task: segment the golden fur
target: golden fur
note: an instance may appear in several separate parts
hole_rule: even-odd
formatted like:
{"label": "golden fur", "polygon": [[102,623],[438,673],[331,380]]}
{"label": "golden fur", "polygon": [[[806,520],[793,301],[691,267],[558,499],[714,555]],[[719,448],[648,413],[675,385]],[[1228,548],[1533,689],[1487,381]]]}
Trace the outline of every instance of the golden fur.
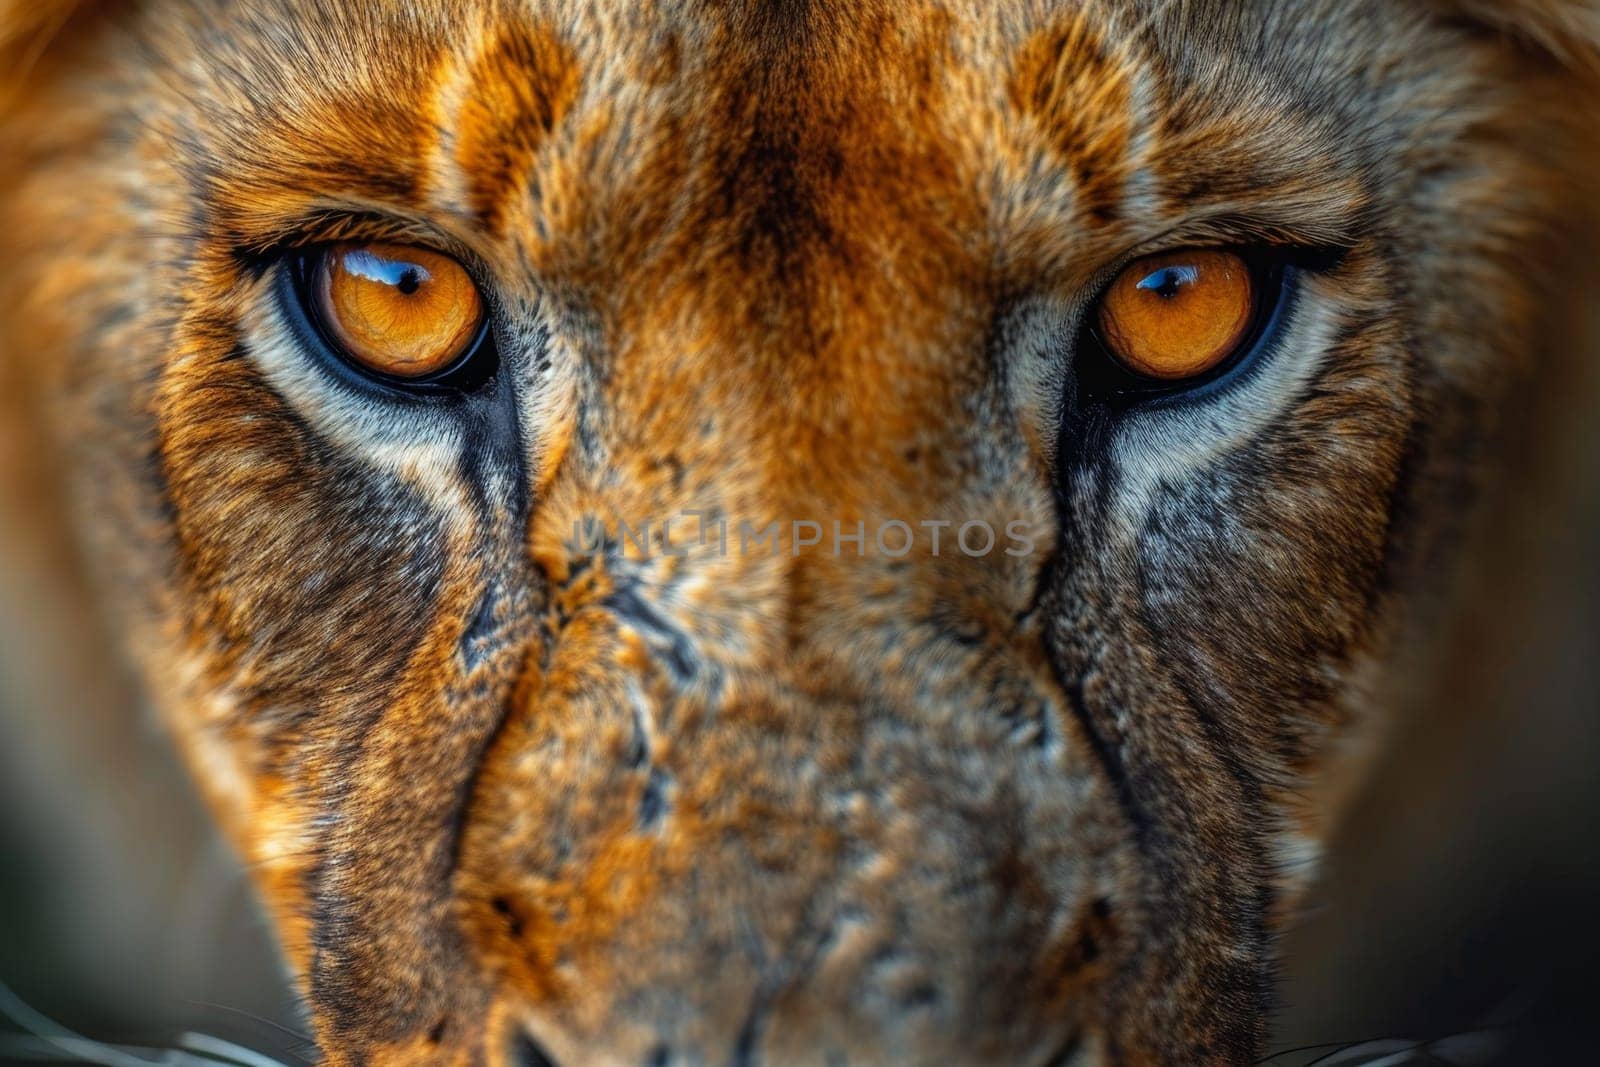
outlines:
{"label": "golden fur", "polygon": [[[945,4],[880,0],[225,5],[193,2],[26,8],[0,20],[12,78],[0,141],[0,355],[23,447],[46,451],[129,652],[271,910],[329,1063],[530,1062],[535,1041],[555,1063],[1243,1063],[1260,1053],[1272,1004],[1274,943],[1383,723],[1371,682],[1406,652],[1460,529],[1505,389],[1535,365],[1547,305],[1571,295],[1540,266],[1584,201],[1596,26],[1587,4],[1370,0]],[[1231,394],[1112,417],[1074,391],[1074,326],[1106,274],[1135,255],[1198,244],[1251,244],[1316,252],[1279,352]],[[426,244],[469,263],[490,295],[503,363],[491,387],[449,406],[370,397],[324,374],[285,324],[280,278],[297,248],[361,237]],[[659,521],[690,509],[748,522],[1025,521],[1042,548],[1028,555],[864,551],[665,553]],[[574,537],[591,516],[607,529],[653,519],[657,552],[618,536]]]}

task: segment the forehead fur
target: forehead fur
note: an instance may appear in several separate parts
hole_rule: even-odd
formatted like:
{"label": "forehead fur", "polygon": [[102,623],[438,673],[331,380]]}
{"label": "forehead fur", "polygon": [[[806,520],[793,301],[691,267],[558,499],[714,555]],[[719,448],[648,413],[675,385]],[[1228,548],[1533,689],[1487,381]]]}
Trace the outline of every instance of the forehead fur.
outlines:
{"label": "forehead fur", "polygon": [[[354,7],[301,13],[203,5],[165,9],[141,28],[147,48],[174,57],[165,83],[182,94],[168,120],[177,158],[216,229],[242,248],[265,247],[327,201],[438,212],[482,233],[515,232],[521,258],[556,279],[615,293],[643,291],[594,272],[632,267],[644,281],[672,263],[733,251],[776,284],[803,292],[819,271],[885,262],[878,245],[924,249],[927,262],[989,267],[1016,247],[1030,252],[997,277],[961,281],[1006,286],[1082,251],[1069,220],[1081,216],[1123,244],[1172,223],[1178,212],[1270,200],[1330,242],[1342,236],[1371,160],[1350,149],[1388,90],[1365,75],[1364,47],[1333,54],[1261,27],[1295,18],[1292,6],[1063,4],[1002,13],[995,20],[959,20],[936,5],[808,5],[675,4],[623,12],[550,4],[527,10]],[[1328,11],[1328,31],[1405,59],[1407,21],[1360,3]],[[203,118],[184,114],[182,100],[204,100]],[[190,50],[225,62],[183,63]]]}

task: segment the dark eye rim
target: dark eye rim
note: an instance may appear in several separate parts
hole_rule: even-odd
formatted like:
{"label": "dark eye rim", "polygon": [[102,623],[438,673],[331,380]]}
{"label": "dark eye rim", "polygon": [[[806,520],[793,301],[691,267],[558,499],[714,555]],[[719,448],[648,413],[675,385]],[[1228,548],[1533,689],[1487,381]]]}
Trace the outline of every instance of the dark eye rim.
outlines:
{"label": "dark eye rim", "polygon": [[1250,271],[1255,302],[1249,324],[1229,356],[1201,374],[1177,380],[1151,377],[1130,369],[1116,356],[1098,328],[1098,310],[1120,271],[1106,282],[1087,305],[1073,354],[1074,371],[1081,397],[1120,410],[1148,404],[1198,399],[1224,386],[1270,351],[1292,304],[1304,260],[1291,249],[1195,245],[1142,255],[1138,259],[1188,252],[1225,252],[1241,257]]}
{"label": "dark eye rim", "polygon": [[[491,323],[493,306],[482,286],[474,279],[485,312],[476,333],[457,359],[447,367],[428,375],[412,378],[386,374],[367,365],[346,350],[327,323],[315,294],[317,275],[334,243],[323,243],[296,250],[282,274],[281,302],[302,342],[345,384],[405,399],[450,399],[479,391],[497,376],[500,360]],[[451,254],[430,249],[443,256]]]}

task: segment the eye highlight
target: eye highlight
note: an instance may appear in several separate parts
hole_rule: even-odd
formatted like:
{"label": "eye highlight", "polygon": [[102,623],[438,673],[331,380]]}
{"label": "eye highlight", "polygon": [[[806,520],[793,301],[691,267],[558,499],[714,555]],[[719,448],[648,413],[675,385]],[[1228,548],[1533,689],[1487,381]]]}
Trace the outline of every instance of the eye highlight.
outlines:
{"label": "eye highlight", "polygon": [[1133,375],[1162,382],[1179,382],[1203,375],[1228,361],[1246,341],[1257,318],[1260,295],[1256,273],[1242,255],[1222,250],[1192,250],[1141,258],[1125,268],[1102,297],[1096,313],[1097,333],[1108,353]]}
{"label": "eye highlight", "polygon": [[484,302],[473,280],[459,262],[444,254],[420,248],[386,243],[339,243],[317,250],[307,264],[307,300],[326,337],[348,361],[370,373],[404,382],[433,379],[450,371],[470,354],[481,335],[485,316]]}

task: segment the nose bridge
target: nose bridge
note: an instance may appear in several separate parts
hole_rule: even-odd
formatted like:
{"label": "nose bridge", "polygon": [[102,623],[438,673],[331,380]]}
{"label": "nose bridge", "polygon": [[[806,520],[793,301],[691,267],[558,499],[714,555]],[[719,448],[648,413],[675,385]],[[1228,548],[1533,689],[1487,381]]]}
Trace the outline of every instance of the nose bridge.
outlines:
{"label": "nose bridge", "polygon": [[[531,519],[530,546],[536,561],[559,578],[600,534],[642,591],[670,573],[681,591],[702,579],[775,630],[784,629],[795,584],[819,545],[803,543],[825,533],[822,551],[830,551],[836,526],[845,552],[860,558],[858,524],[892,512],[916,519],[942,485],[931,466],[967,448],[951,377],[977,350],[957,343],[939,351],[909,331],[910,301],[866,309],[882,296],[843,277],[837,285],[731,292],[702,280],[736,275],[744,256],[723,240],[700,252],[695,265],[650,287],[648,300],[617,299],[608,309],[599,345],[584,354],[571,449]],[[897,334],[876,324],[886,317],[902,324]]]}
{"label": "nose bridge", "polygon": [[[712,188],[750,190],[737,204],[710,204],[617,271],[583,351],[571,442],[529,522],[529,553],[550,581],[540,652],[481,773],[464,843],[464,904],[514,1003],[558,1063],[647,1062],[662,1047],[711,1063],[802,1060],[821,1034],[873,1062],[940,1061],[932,1049],[963,1050],[966,1032],[1009,1033],[992,1055],[1019,1063],[1050,1028],[1012,1022],[994,989],[1032,989],[1038,945],[1068,942],[1084,887],[1070,855],[1025,830],[1035,816],[1069,829],[1075,818],[1041,782],[1074,757],[1061,739],[1062,705],[1027,616],[1050,536],[1049,502],[1021,438],[1007,429],[1005,394],[985,353],[988,311],[970,254],[908,229],[935,212],[893,200],[893,182],[871,192],[895,150],[885,144],[852,158],[841,136],[759,125],[744,146],[709,161]],[[1006,535],[1013,519],[1028,526],[1027,550]],[[857,164],[855,186],[827,179]]]}
{"label": "nose bridge", "polygon": [[916,141],[865,144],[843,128],[787,128],[785,114],[761,113],[742,145],[701,162],[697,187],[750,190],[733,204],[664,186],[659,195],[695,203],[596,298],[596,328],[581,351],[572,445],[530,521],[530,553],[551,580],[554,618],[590,620],[559,635],[556,666],[571,662],[597,686],[620,692],[619,676],[598,677],[597,662],[647,688],[662,680],[715,686],[742,674],[750,685],[912,705],[997,703],[1021,721],[1040,723],[1038,687],[1050,688],[1032,637],[1018,631],[1054,539],[1054,516],[1047,486],[988,348],[995,309],[986,304],[982,245],[950,242],[969,205],[957,185],[897,201],[896,167],[938,160],[936,150]]}
{"label": "nose bridge", "polygon": [[[1017,623],[1028,612],[1055,533],[1049,498],[1019,435],[996,431],[1006,412],[999,387],[982,379],[981,341],[865,332],[823,345],[775,328],[746,337],[702,327],[672,330],[641,329],[622,338],[603,384],[595,383],[579,418],[591,423],[531,520],[529,550],[548,576],[557,620],[588,618],[619,648],[609,665],[641,679],[653,674],[705,682],[740,673],[840,699],[885,693],[885,666],[911,672],[923,652],[957,666],[931,688],[908,688],[896,700],[968,704],[1004,691],[1006,701],[1038,703],[1012,675],[1041,676],[1034,638]],[[593,672],[590,637],[573,652]],[[555,645],[589,632],[581,628],[554,634]]]}
{"label": "nose bridge", "polygon": [[[593,425],[532,522],[531,546],[552,579],[542,655],[484,769],[464,849],[467,910],[508,980],[508,994],[559,1063],[644,1062],[662,1046],[725,1063],[742,1043],[776,1063],[802,1057],[823,1032],[866,1062],[1014,1061],[1068,1023],[1010,1020],[994,989],[1032,989],[1038,945],[1069,942],[1083,880],[1059,845],[1042,846],[1022,829],[1037,815],[1073,824],[1037,783],[1066,764],[1060,698],[1024,616],[1039,558],[964,554],[956,542],[960,519],[984,516],[1003,532],[1007,495],[1030,483],[1020,459],[984,468],[970,442],[981,429],[945,398],[959,372],[930,368],[916,388],[882,380],[894,337],[862,332],[860,346],[814,343],[776,329],[745,335],[704,326],[673,331],[640,325],[617,343],[612,371],[592,387]],[[904,523],[921,542],[909,553],[883,551],[878,534],[888,520]],[[964,1033],[994,1033],[998,1021],[1015,1044],[963,1051]],[[821,539],[796,552],[796,521]],[[835,547],[834,522],[863,540]],[[945,522],[937,553],[923,521]],[[952,346],[946,367],[969,365]]]}

